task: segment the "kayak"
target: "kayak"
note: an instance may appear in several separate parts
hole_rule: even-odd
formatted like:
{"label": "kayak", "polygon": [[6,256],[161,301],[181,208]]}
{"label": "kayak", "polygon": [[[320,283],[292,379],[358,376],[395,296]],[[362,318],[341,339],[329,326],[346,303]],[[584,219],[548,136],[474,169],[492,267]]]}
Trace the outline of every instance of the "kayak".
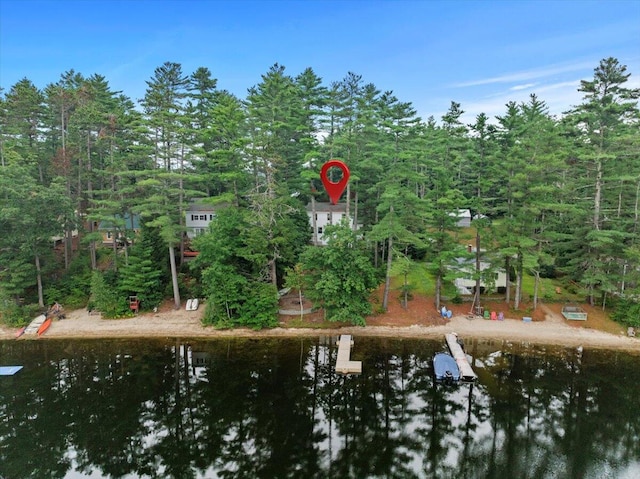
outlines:
{"label": "kayak", "polygon": [[52,318],[49,318],[45,320],[39,328],[37,332],[38,336],[40,336],[46,332],[50,326],[52,322]]}

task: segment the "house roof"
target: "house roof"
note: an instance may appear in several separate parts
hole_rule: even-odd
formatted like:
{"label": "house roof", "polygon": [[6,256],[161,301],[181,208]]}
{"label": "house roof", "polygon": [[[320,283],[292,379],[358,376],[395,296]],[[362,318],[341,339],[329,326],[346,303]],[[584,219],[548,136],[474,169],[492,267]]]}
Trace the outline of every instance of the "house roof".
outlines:
{"label": "house roof", "polygon": [[[328,202],[315,202],[315,213],[321,212],[319,213],[326,212],[335,212],[346,213],[346,203],[339,203],[335,205]],[[306,212],[312,212],[312,204],[308,203],[306,206]]]}
{"label": "house roof", "polygon": [[465,218],[471,218],[471,213],[469,209],[458,209],[457,212],[453,212],[449,213],[449,216],[460,218],[460,219]]}
{"label": "house roof", "polygon": [[[459,257],[454,259],[460,267],[465,268],[470,268],[475,269],[475,258],[463,258]],[[491,263],[480,260],[480,270],[483,271],[491,267]],[[504,271],[504,268],[498,267],[494,269],[497,271]]]}
{"label": "house roof", "polygon": [[229,202],[221,202],[214,204],[210,203],[206,203],[202,201],[192,201],[189,205],[185,213],[198,212],[205,212],[214,213],[219,210],[230,206]]}
{"label": "house roof", "polygon": [[[118,214],[114,215],[116,221],[119,225],[119,227],[123,227],[126,229],[131,228],[132,221],[131,218],[133,219],[133,229],[137,230],[140,229],[140,216],[135,213],[132,217],[128,212],[123,215]],[[98,226],[98,230],[109,230],[114,229],[114,222],[109,220],[104,220],[99,222]]]}

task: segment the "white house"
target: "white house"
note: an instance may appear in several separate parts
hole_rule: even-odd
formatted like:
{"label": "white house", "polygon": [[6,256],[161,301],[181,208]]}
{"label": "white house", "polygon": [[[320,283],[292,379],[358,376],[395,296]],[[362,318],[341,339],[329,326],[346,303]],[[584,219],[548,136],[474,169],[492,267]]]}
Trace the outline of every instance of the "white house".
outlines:
{"label": "white house", "polygon": [[[496,291],[502,293],[506,291],[507,280],[505,270],[501,268],[494,268],[492,271],[490,263],[480,261],[480,269],[482,277],[480,283],[480,287],[482,292],[488,288],[492,291]],[[476,281],[473,277],[475,270],[475,259],[471,258],[457,258],[459,276],[454,282],[457,289],[460,294],[472,294],[476,286]],[[489,274],[493,276],[490,278],[485,277]]]}
{"label": "white house", "polygon": [[[320,245],[326,245],[327,243],[323,236],[326,226],[334,224],[339,224],[346,215],[346,203],[341,203],[334,205],[327,202],[315,202],[315,222],[314,219],[312,205],[311,203],[307,204],[306,209],[312,229],[314,229],[312,238],[316,241],[315,244]],[[353,227],[353,220],[350,216],[349,221],[350,226]]]}
{"label": "white house", "polygon": [[187,231],[187,236],[191,239],[207,231],[210,223],[213,219],[215,215],[215,207],[212,205],[199,202],[195,202],[190,204],[186,212],[185,224]]}

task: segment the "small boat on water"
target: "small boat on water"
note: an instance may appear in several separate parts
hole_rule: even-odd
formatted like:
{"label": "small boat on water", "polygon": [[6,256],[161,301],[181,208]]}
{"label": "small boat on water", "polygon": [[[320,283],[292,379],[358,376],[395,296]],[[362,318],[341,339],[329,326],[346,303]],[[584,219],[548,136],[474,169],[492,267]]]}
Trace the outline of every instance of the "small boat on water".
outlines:
{"label": "small boat on water", "polygon": [[441,382],[457,382],[460,378],[460,372],[455,359],[450,354],[444,353],[436,353],[433,359],[434,372],[436,381]]}
{"label": "small boat on water", "polygon": [[37,335],[40,336],[46,332],[51,325],[52,321],[52,318],[49,318],[45,320],[39,328],[37,332]]}

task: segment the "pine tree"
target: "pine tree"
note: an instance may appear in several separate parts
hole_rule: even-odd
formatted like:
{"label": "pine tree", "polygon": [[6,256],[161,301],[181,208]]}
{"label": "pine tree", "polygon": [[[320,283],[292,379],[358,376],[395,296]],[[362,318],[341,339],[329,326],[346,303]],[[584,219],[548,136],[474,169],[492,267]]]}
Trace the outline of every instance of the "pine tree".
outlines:
{"label": "pine tree", "polygon": [[152,139],[155,144],[154,159],[156,169],[147,171],[137,185],[148,196],[132,210],[138,213],[149,226],[160,229],[161,235],[167,246],[169,253],[175,310],[180,308],[180,298],[175,247],[181,244],[184,228],[181,224],[184,213],[185,192],[183,183],[184,177],[184,153],[186,145],[181,141],[183,137],[180,132],[183,112],[183,103],[186,93],[187,78],[183,75],[181,65],[175,63],[167,62],[155,70],[153,78],[147,82],[148,87],[144,99],[140,102],[144,108]]}
{"label": "pine tree", "polygon": [[[576,151],[583,173],[579,185],[589,187],[593,193],[591,205],[586,211],[590,211],[590,218],[583,218],[583,223],[579,224],[580,236],[586,239],[585,246],[579,250],[581,254],[574,257],[568,265],[575,277],[580,279],[589,292],[590,303],[594,303],[595,288],[600,288],[604,300],[607,294],[616,289],[616,283],[611,278],[620,278],[625,261],[622,249],[611,251],[617,245],[622,245],[632,240],[629,229],[622,224],[623,211],[634,211],[622,207],[621,197],[615,189],[606,187],[617,185],[622,178],[638,171],[637,162],[629,162],[629,138],[637,137],[638,127],[640,89],[624,87],[630,76],[625,65],[621,65],[617,59],[610,57],[602,60],[594,72],[593,80],[581,82],[579,90],[585,94],[583,103],[572,110],[566,121],[576,126]],[[631,194],[628,205],[632,206],[633,198]]]}

